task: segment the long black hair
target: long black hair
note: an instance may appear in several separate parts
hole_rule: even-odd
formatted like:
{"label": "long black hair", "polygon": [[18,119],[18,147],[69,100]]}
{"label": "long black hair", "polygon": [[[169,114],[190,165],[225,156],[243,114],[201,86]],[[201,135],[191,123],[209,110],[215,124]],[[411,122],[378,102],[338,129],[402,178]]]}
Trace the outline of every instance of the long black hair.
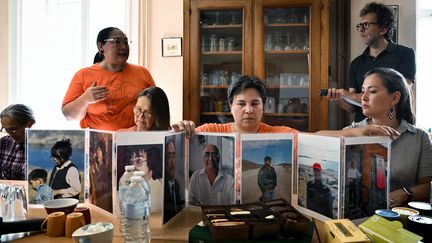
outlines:
{"label": "long black hair", "polygon": [[[112,31],[116,30],[120,30],[118,28],[114,27],[108,27],[103,29],[98,33],[97,37],[96,44],[100,43],[104,44],[107,42],[104,40],[108,39]],[[93,63],[98,63],[104,60],[104,55],[100,53],[99,49],[98,51],[95,55]]]}

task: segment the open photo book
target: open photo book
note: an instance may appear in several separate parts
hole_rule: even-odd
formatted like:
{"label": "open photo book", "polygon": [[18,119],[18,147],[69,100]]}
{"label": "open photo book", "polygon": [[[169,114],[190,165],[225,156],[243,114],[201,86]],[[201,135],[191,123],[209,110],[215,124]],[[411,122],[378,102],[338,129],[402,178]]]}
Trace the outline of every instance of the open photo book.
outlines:
{"label": "open photo book", "polygon": [[[118,203],[118,183],[127,165],[133,165],[136,170],[144,171],[144,177],[151,187],[151,211],[162,214],[161,224],[165,224],[189,207],[213,205],[224,205],[264,201],[282,198],[302,213],[323,220],[331,218],[360,218],[372,215],[375,209],[387,208],[390,171],[390,139],[383,137],[359,137],[351,138],[322,136],[310,134],[239,134],[197,133],[190,139],[186,139],[184,133],[162,132],[112,132],[88,129],[80,130],[50,130],[26,129],[27,157],[28,203],[40,205],[43,201],[40,194],[44,193],[53,198],[74,197],[83,202],[91,203],[120,218]],[[67,162],[59,163],[59,158],[67,158]]]}

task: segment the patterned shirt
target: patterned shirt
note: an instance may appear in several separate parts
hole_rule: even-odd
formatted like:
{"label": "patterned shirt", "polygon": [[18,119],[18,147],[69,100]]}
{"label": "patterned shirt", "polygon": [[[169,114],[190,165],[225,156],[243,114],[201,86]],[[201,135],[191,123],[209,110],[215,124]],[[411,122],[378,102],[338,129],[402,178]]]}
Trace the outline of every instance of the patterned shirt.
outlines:
{"label": "patterned shirt", "polygon": [[24,180],[25,178],[26,165],[25,162],[25,153],[24,144],[17,143],[14,139],[9,136],[5,136],[0,138],[0,179],[11,180]]}

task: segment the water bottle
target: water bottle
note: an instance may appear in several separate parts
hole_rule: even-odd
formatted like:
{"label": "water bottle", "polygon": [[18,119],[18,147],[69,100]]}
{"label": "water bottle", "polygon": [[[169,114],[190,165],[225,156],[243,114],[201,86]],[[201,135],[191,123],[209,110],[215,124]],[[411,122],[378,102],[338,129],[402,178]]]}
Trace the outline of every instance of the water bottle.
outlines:
{"label": "water bottle", "polygon": [[[144,171],[134,171],[133,174],[134,176],[138,176],[142,178],[141,183],[141,184],[146,192],[147,192],[148,198],[148,203],[146,204],[145,211],[146,219],[148,223],[150,219],[151,205],[151,189],[149,184],[145,178],[145,174]],[[147,227],[146,231],[148,236],[149,242],[151,238],[150,229],[150,225],[151,224],[147,223]]]}
{"label": "water bottle", "polygon": [[124,209],[124,223],[125,229],[124,234],[125,242],[143,242],[147,243],[150,242],[148,231],[149,223],[149,212],[148,208],[149,196],[148,192],[144,189],[142,180],[144,178],[137,176],[131,176],[131,182],[125,194],[122,202]]}
{"label": "water bottle", "polygon": [[124,234],[124,210],[123,206],[122,201],[124,198],[125,192],[126,192],[128,188],[130,183],[130,179],[133,175],[134,167],[133,165],[128,165],[130,166],[125,166],[125,171],[123,175],[121,177],[119,181],[119,186],[118,203],[120,211],[121,218],[120,219],[120,232]]}

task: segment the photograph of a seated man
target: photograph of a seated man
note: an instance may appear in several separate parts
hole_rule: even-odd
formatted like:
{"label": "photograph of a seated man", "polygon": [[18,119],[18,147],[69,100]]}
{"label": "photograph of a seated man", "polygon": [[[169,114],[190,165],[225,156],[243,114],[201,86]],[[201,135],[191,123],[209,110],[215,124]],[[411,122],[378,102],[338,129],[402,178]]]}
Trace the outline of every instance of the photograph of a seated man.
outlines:
{"label": "photograph of a seated man", "polygon": [[313,171],[313,179],[307,182],[307,208],[318,213],[326,216],[333,219],[333,199],[331,191],[328,185],[323,182],[321,177],[322,169],[321,165],[319,163],[315,163],[312,165]]}
{"label": "photograph of a seated man", "polygon": [[234,204],[234,177],[224,172],[220,168],[220,155],[218,147],[213,144],[206,144],[202,152],[202,157],[204,168],[195,171],[190,178],[189,187],[189,203],[196,205],[219,205]]}

